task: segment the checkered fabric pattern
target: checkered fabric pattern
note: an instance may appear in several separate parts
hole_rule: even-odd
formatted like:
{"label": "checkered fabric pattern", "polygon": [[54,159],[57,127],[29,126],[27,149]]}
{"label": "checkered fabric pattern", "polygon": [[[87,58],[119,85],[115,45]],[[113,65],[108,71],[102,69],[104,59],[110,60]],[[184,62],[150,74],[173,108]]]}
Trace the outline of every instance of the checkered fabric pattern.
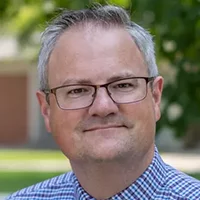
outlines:
{"label": "checkered fabric pattern", "polygon": [[[200,200],[200,181],[188,176],[181,172],[164,163],[161,158],[156,147],[155,152],[152,162],[144,173],[131,185],[127,188],[121,192],[109,198],[108,200]],[[78,180],[73,172],[69,172],[29,187],[21,190],[9,196],[6,200],[93,200],[95,199],[85,192],[79,183]]]}

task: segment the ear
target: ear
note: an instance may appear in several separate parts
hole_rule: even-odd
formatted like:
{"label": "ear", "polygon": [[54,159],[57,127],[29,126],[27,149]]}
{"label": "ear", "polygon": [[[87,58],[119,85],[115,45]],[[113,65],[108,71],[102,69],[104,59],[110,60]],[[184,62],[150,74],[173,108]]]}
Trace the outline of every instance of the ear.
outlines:
{"label": "ear", "polygon": [[155,114],[156,121],[158,121],[160,119],[161,113],[160,109],[161,99],[163,87],[164,80],[163,77],[159,76],[157,77],[156,77],[153,83],[153,90],[152,92],[154,104]]}
{"label": "ear", "polygon": [[51,132],[50,123],[50,107],[47,101],[46,100],[46,95],[41,91],[37,91],[36,94],[40,107],[41,113],[44,119],[45,125],[48,132]]}

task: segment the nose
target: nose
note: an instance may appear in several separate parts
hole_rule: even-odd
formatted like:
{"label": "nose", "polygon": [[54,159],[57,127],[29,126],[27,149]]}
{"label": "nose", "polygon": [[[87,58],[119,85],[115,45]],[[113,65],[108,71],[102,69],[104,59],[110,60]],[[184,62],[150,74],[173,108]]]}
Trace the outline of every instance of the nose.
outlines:
{"label": "nose", "polygon": [[102,87],[101,87],[97,89],[95,98],[92,105],[89,108],[89,113],[92,117],[93,116],[105,117],[112,114],[116,114],[119,110],[118,105],[114,102],[113,101],[108,94],[106,88]]}

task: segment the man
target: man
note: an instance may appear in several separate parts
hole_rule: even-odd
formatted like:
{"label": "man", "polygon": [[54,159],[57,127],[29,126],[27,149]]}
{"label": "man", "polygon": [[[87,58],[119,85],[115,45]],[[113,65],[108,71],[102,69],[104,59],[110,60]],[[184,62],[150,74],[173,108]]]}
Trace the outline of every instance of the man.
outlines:
{"label": "man", "polygon": [[40,90],[36,93],[47,130],[52,133],[57,144],[69,160],[73,171],[24,189],[11,195],[8,199],[32,199],[37,200],[49,199],[76,199],[80,200],[99,199],[127,200],[132,199],[146,200],[177,199],[200,199],[200,182],[188,176],[165,164],[160,157],[154,142],[156,123],[160,117],[160,104],[163,85],[163,78],[158,73],[154,53],[154,46],[150,34],[141,27],[130,21],[129,16],[122,8],[112,6],[96,7],[97,8],[75,11],[65,11],[47,27],[43,35],[38,67],[40,79]]}

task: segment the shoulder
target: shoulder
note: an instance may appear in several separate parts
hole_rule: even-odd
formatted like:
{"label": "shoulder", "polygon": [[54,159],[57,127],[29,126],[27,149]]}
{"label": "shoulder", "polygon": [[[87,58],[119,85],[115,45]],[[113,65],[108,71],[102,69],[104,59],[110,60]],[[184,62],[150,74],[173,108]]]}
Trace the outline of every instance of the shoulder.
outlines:
{"label": "shoulder", "polygon": [[74,175],[73,172],[69,172],[64,174],[63,174],[44,181],[31,186],[18,191],[12,194],[8,197],[7,196],[6,200],[24,200],[31,199],[38,200],[55,198],[55,196],[58,197],[65,197],[70,195],[68,194],[72,194],[74,189],[73,178]]}
{"label": "shoulder", "polygon": [[171,199],[189,200],[193,200],[200,199],[200,181],[184,173],[179,171],[168,165],[166,165],[166,175],[164,184],[162,188],[166,194],[167,192],[168,194],[168,196],[172,197]]}

